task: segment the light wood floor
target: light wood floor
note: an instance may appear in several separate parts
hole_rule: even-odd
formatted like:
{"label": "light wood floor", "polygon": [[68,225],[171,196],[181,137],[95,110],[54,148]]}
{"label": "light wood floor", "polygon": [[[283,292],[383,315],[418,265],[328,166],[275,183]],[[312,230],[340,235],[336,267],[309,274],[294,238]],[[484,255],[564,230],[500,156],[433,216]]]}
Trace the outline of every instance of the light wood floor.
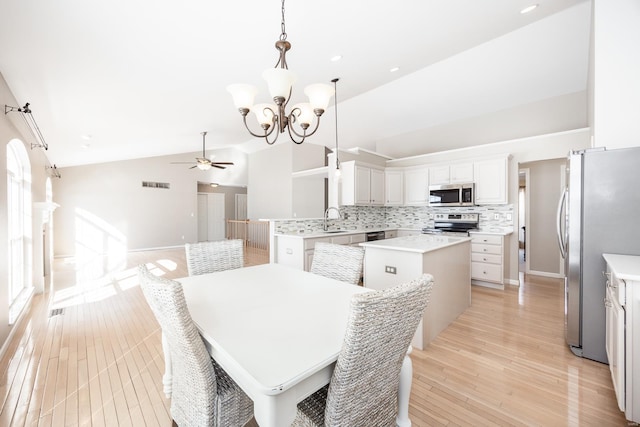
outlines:
{"label": "light wood floor", "polygon": [[[161,380],[163,365],[159,328],[137,285],[135,267],[142,262],[171,279],[187,275],[183,252],[179,249],[132,253],[120,261],[101,259],[79,265],[71,260],[56,260],[51,295],[36,295],[29,313],[0,361],[0,426],[23,425],[170,426],[169,401],[162,393]],[[559,280],[525,277],[524,285],[502,291],[472,287],[472,306],[423,351],[415,350],[412,355],[414,370],[410,415],[414,426],[466,425],[623,426],[628,425],[617,408],[607,365],[574,357],[564,344],[562,287]],[[50,317],[51,309],[62,308],[65,312]],[[119,271],[103,275],[103,271],[113,268]]]}

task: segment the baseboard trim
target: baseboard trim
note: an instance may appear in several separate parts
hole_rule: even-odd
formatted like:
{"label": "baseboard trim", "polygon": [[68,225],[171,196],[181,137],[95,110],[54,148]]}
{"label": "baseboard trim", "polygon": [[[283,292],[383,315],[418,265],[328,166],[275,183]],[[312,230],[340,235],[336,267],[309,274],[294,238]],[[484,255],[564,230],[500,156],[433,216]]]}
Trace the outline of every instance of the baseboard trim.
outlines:
{"label": "baseboard trim", "polygon": [[564,276],[558,273],[552,273],[540,271],[534,271],[532,270],[526,273],[527,274],[534,275],[544,277],[561,279],[565,277]]}

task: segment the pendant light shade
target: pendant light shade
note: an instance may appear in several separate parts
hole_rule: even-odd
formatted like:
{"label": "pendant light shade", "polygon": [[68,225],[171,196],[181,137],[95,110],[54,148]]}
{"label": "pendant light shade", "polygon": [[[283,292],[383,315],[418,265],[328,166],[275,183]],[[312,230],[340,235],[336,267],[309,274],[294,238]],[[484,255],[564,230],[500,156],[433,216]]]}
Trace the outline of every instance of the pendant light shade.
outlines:
{"label": "pendant light shade", "polygon": [[313,109],[326,110],[328,105],[331,98],[334,94],[334,89],[329,85],[319,83],[310,85],[305,88],[304,92],[309,98],[309,102]]}
{"label": "pendant light shade", "polygon": [[295,73],[287,69],[279,68],[269,68],[263,72],[262,76],[267,83],[270,95],[273,99],[280,97],[286,101],[290,95],[292,86],[296,79]]}
{"label": "pendant light shade", "polygon": [[269,126],[273,123],[274,111],[277,111],[277,106],[273,104],[261,103],[262,104],[257,104],[252,107],[252,111],[253,111],[259,124],[264,128],[264,126]]}
{"label": "pendant light shade", "polygon": [[301,103],[294,105],[292,113],[296,118],[297,122],[301,125],[305,125],[309,126],[313,122],[313,118],[315,117],[311,104],[307,103]]}
{"label": "pendant light shade", "polygon": [[247,84],[233,84],[227,86],[227,91],[231,93],[236,108],[241,109],[248,109],[250,110],[253,105],[255,97],[257,90],[254,86]]}

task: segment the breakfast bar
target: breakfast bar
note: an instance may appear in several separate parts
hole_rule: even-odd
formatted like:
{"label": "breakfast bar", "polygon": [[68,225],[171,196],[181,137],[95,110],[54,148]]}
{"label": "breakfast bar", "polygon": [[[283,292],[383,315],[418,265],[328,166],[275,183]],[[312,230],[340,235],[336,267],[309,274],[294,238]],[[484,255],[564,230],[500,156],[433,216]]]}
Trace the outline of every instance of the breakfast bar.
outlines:
{"label": "breakfast bar", "polygon": [[364,286],[373,289],[385,289],[416,278],[425,273],[433,275],[435,284],[427,307],[412,343],[415,348],[423,349],[443,330],[471,305],[471,278],[470,274],[471,238],[463,237],[428,235],[416,235],[363,243],[359,245],[365,248]]}

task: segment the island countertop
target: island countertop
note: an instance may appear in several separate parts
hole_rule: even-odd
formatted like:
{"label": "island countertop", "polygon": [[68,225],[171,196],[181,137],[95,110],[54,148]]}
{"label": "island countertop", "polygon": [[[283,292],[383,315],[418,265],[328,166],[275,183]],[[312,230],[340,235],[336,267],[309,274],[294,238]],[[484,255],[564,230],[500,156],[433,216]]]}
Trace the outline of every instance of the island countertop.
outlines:
{"label": "island countertop", "polygon": [[471,237],[442,236],[422,234],[421,235],[407,236],[361,243],[359,245],[366,248],[372,248],[419,253],[425,253],[447,247],[471,241]]}

